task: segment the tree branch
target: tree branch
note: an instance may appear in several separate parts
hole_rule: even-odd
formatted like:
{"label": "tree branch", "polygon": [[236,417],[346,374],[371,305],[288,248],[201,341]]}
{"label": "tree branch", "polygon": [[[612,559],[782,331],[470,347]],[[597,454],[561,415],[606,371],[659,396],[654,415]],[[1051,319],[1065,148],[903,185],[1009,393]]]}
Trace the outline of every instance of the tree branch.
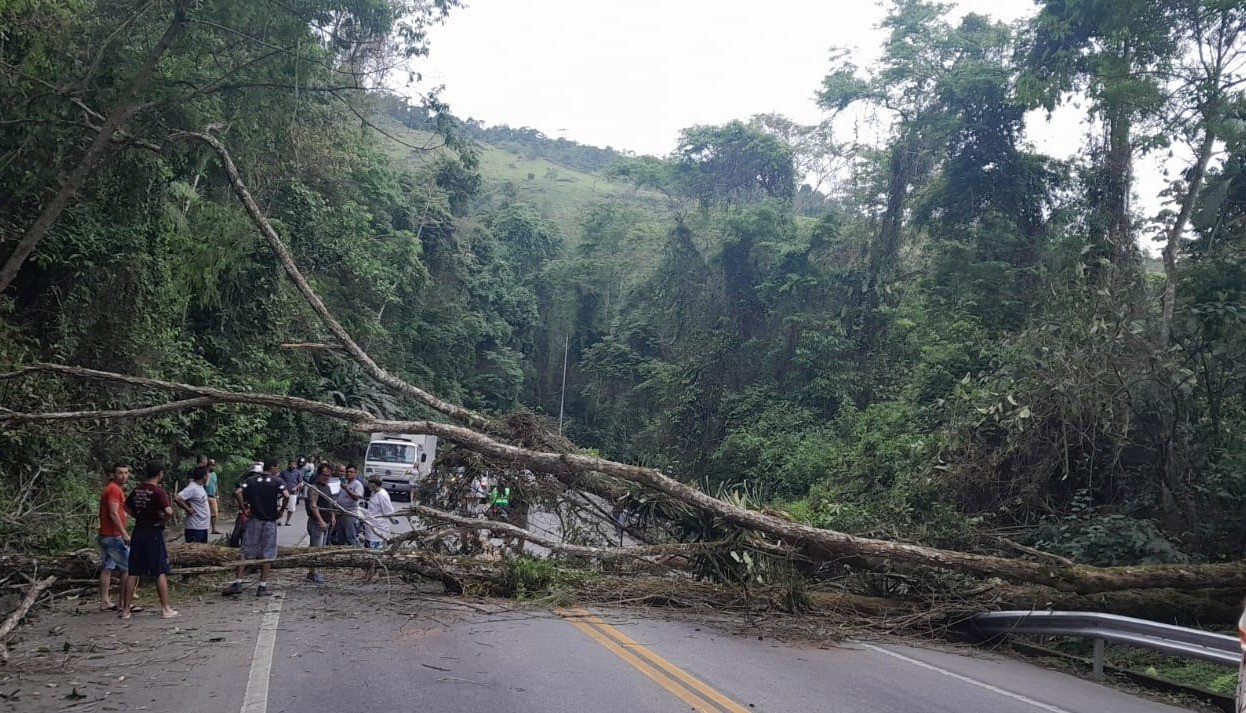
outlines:
{"label": "tree branch", "polygon": [[147,85],[158,63],[184,33],[188,23],[186,0],[180,0],[175,4],[173,18],[160,39],[127,87],[125,97],[104,122],[86,152],[62,183],[55,196],[46,205],[34,222],[19,241],[13,251],[0,269],[0,294],[7,290],[25,261],[45,234],[51,229],[70,202],[99,165],[111,154],[114,147],[113,137],[142,108],[135,100]]}
{"label": "tree branch", "polygon": [[492,425],[489,419],[473,411],[441,399],[385,371],[356,343],[324,304],[308,283],[294,261],[290,252],[247,189],[229,152],[219,140],[205,133],[182,132],[172,135],[172,139],[193,139],[203,142],[216,151],[230,179],[234,192],[244,205],[250,218],[267,240],[288,275],[304,298],[353,359],[377,382],[430,408],[472,428],[488,431]]}
{"label": "tree branch", "polygon": [[[396,516],[414,515],[457,525],[475,530],[487,530],[504,533],[510,536],[522,538],[562,555],[605,560],[681,555],[720,548],[728,544],[724,541],[697,543],[685,543],[616,547],[599,547],[572,545],[557,541],[508,523],[478,518],[458,516],[441,510],[413,503],[408,508],[394,512]],[[415,539],[419,533],[412,532],[390,540],[391,545],[407,539]]]}
{"label": "tree branch", "polygon": [[[17,608],[10,614],[0,626],[0,641],[7,637],[34,605],[40,595],[54,584],[57,580],[57,576],[51,576],[33,585]],[[8,661],[8,653],[6,648],[0,643],[0,661]]]}
{"label": "tree branch", "polygon": [[205,396],[146,407],[124,410],[92,410],[61,412],[19,413],[0,406],[0,422],[8,422],[17,424],[24,423],[76,422],[90,420],[137,419],[194,409],[211,407],[219,403],[215,398]]}

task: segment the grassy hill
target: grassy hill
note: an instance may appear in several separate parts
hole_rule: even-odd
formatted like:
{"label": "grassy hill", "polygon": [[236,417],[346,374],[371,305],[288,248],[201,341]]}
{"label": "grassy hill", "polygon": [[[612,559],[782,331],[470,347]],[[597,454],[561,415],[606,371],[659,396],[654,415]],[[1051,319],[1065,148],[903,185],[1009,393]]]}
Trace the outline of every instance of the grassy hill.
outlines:
{"label": "grassy hill", "polygon": [[[664,196],[654,191],[638,190],[624,183],[609,180],[603,175],[584,172],[546,159],[525,154],[522,147],[501,147],[480,143],[480,167],[486,196],[496,200],[516,200],[532,205],[559,228],[569,248],[574,248],[580,240],[582,221],[592,206],[604,202],[614,201],[633,207],[656,222],[668,214]],[[388,118],[379,118],[376,123],[386,132],[405,143],[417,146],[436,146],[440,141],[430,133],[410,129]],[[429,154],[415,151],[396,141],[383,141],[384,149],[395,159],[425,162]]]}

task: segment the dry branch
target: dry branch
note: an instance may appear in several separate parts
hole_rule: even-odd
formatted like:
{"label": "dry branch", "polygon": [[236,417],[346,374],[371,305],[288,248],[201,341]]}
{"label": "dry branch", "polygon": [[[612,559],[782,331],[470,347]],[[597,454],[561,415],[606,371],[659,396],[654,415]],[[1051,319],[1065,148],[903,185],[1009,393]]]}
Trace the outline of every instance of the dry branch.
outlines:
{"label": "dry branch", "polygon": [[[57,580],[57,576],[50,576],[34,584],[33,585],[17,608],[10,614],[0,626],[0,642],[5,639],[27,614],[42,593],[52,586]],[[8,661],[7,649],[0,643],[0,661]]]}
{"label": "dry branch", "polygon": [[[476,530],[486,530],[524,539],[565,556],[592,558],[605,561],[630,558],[663,557],[693,554],[722,547],[728,543],[723,542],[683,543],[618,547],[596,547],[566,544],[508,523],[456,515],[433,508],[412,503],[407,509],[396,511],[395,516],[414,515],[449,523]],[[395,544],[405,537],[405,535],[390,541]],[[419,536],[414,531],[412,536]]]}

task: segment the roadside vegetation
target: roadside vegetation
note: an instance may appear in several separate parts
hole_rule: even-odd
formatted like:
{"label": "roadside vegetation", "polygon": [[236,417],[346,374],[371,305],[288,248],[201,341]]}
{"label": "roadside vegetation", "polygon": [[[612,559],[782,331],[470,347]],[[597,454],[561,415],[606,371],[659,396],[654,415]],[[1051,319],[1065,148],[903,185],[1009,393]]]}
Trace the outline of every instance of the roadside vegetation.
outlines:
{"label": "roadside vegetation", "polygon": [[[0,5],[0,482],[0,536],[12,555],[58,555],[90,544],[99,477],[112,461],[181,463],[197,452],[214,454],[227,484],[257,455],[358,457],[362,431],[419,427],[459,446],[447,451],[468,469],[537,474],[528,502],[600,525],[574,529],[577,547],[611,545],[616,512],[636,546],[687,548],[661,560],[679,581],[614,582],[643,601],[678,601],[707,582],[793,612],[814,610],[828,587],[928,609],[897,614],[907,630],[945,624],[981,605],[1063,603],[1173,620],[1228,624],[1246,582],[1246,241],[1246,145],[1241,123],[1244,9],[1222,2],[1043,2],[1035,19],[1016,28],[915,0],[893,2],[880,64],[859,68],[838,54],[819,91],[826,122],[805,127],[771,114],[686,129],[667,157],[637,156],[454,117],[434,97],[420,104],[381,90],[386,70],[425,54],[423,29],[453,10],[453,0],[257,6],[239,1],[69,4],[39,0]],[[451,563],[406,553],[412,573],[452,572],[460,587],[474,577],[517,597],[560,597],[561,585],[595,586],[555,562]],[[1041,111],[1077,105],[1089,121],[1084,152],[1069,160],[1036,153],[1025,130]],[[1167,155],[1168,187],[1138,203],[1132,161]],[[844,128],[862,120],[874,127],[869,140]],[[195,402],[166,408],[168,392]]]}

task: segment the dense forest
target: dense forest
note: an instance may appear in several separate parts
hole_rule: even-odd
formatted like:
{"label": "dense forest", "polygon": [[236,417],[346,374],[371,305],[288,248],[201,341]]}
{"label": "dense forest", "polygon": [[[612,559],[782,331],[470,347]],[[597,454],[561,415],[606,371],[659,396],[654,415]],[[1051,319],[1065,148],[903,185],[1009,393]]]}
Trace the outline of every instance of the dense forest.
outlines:
{"label": "dense forest", "polygon": [[[638,156],[455,117],[435,96],[412,101],[385,88],[429,51],[425,30],[453,10],[454,0],[302,0],[292,3],[0,0],[0,372],[42,361],[316,399],[398,419],[432,415],[385,391],[338,351],[290,347],[332,341],[290,284],[237,200],[216,154],[193,134],[218,136],[315,289],[377,362],[439,396],[492,415],[528,410],[556,419],[579,446],[823,528],[969,550],[1002,537],[1092,565],[1240,559],[1246,546],[1246,109],[1242,99],[1246,7],[1218,0],[1039,0],[1035,16],[1014,26],[918,0],[890,4],[880,62],[862,67],[838,52],[817,92],[826,120],[808,127],[771,113],[686,130],[666,157]],[[0,507],[0,534],[10,547],[67,548],[85,543],[101,472],[112,462],[215,454],[235,474],[258,455],[357,454],[360,436],[314,415],[230,406],[48,427],[0,417],[0,477],[11,496]],[[159,401],[151,392],[46,375],[0,380],[0,406],[9,412],[139,408]],[[1028,132],[1050,111],[1084,111],[1082,150],[1069,160],[1037,153]],[[1142,162],[1162,165],[1167,184],[1160,195],[1141,195],[1136,173]],[[548,208],[560,195],[576,204],[573,221]],[[550,161],[546,172],[516,168],[520,159]]]}

